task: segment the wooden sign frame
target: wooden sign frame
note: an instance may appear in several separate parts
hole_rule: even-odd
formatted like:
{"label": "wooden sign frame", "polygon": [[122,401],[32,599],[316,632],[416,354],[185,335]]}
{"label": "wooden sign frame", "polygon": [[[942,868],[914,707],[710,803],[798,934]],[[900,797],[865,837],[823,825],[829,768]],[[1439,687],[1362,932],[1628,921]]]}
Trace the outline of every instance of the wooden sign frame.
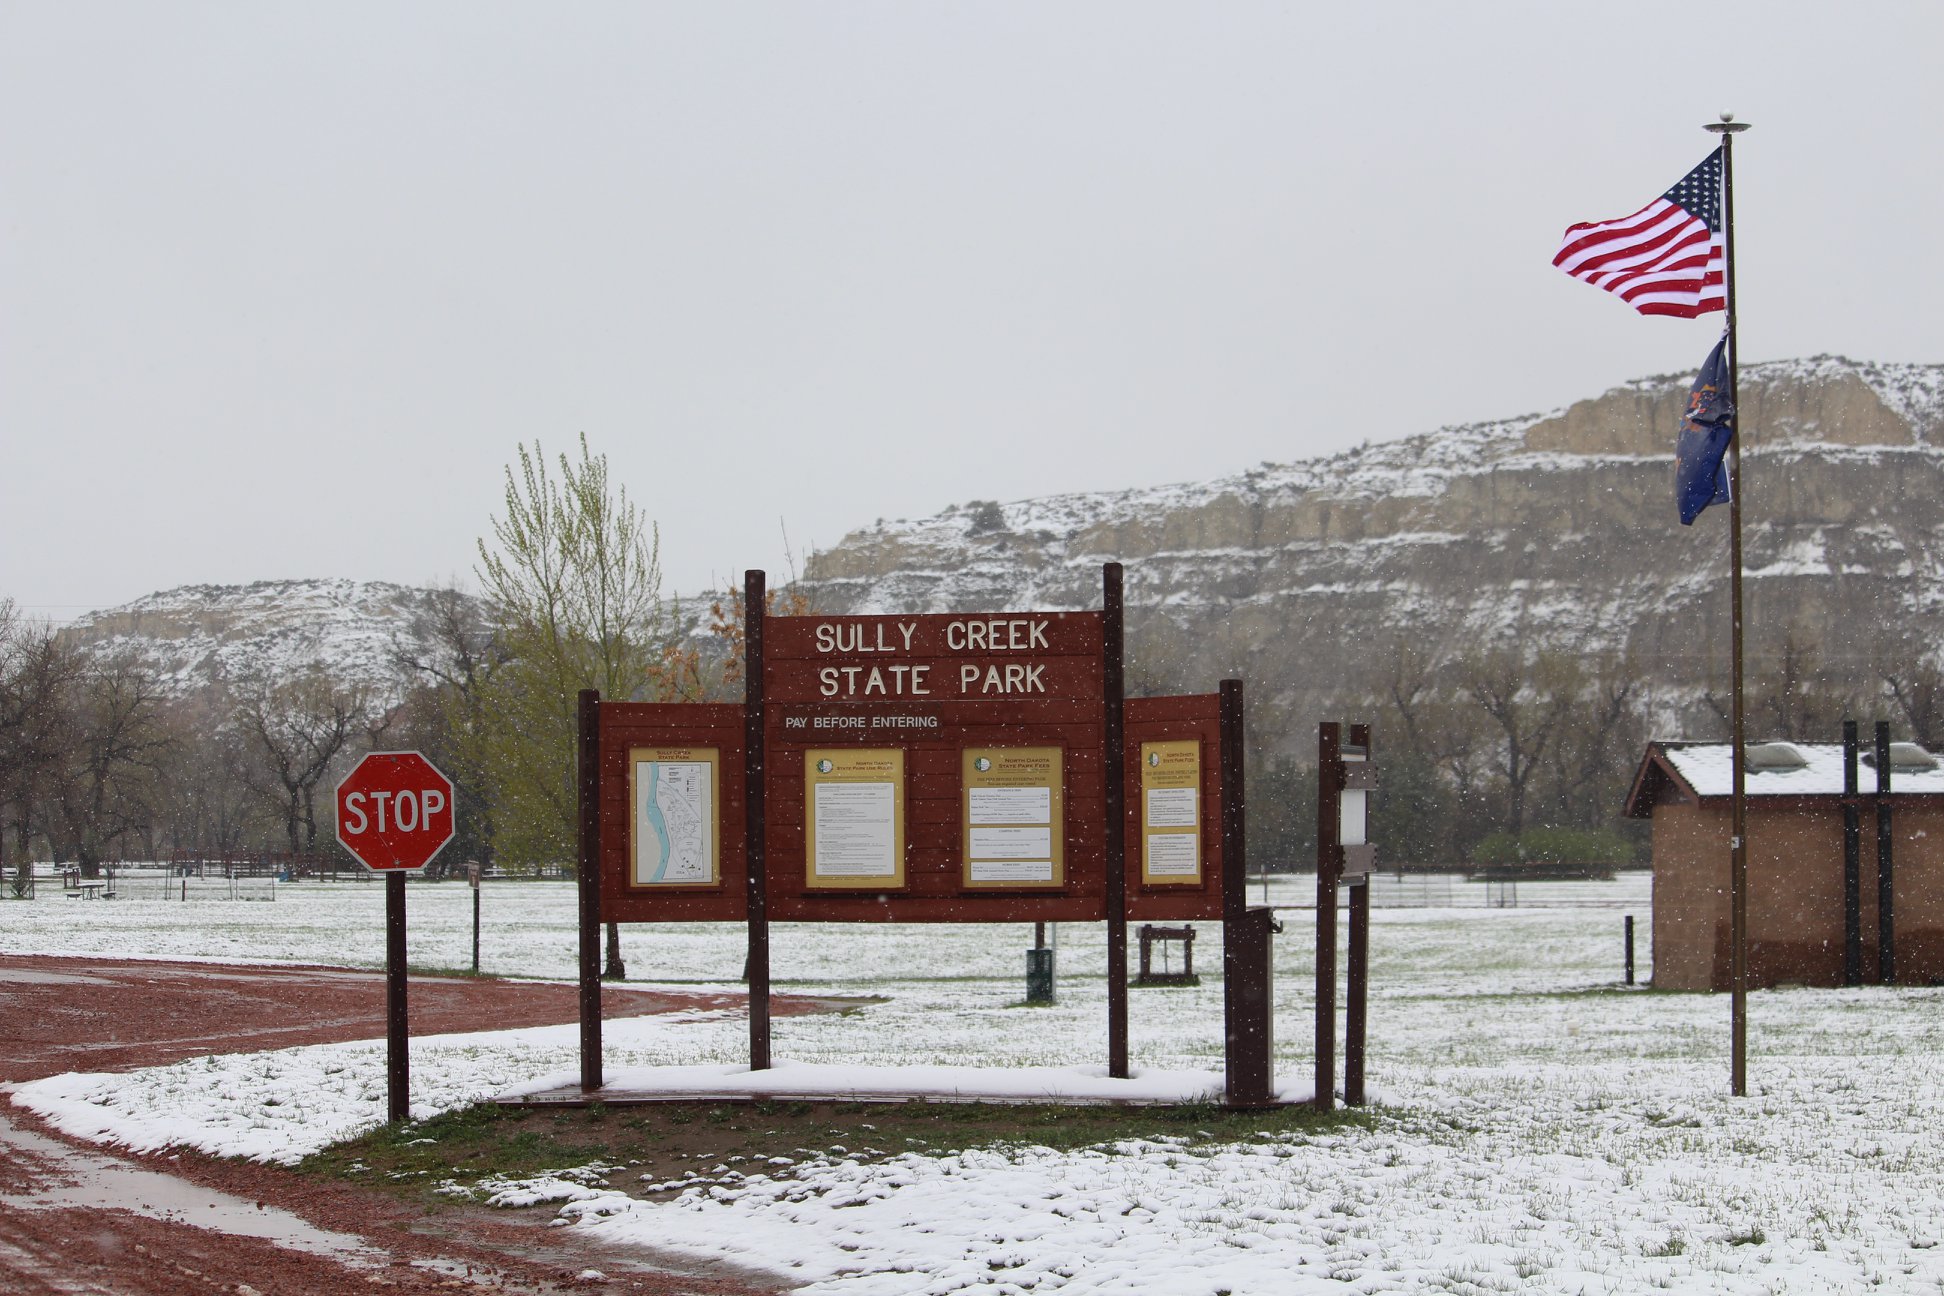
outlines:
{"label": "wooden sign frame", "polygon": [[[601,1088],[599,936],[601,922],[742,921],[748,926],[751,1069],[769,1067],[769,931],[771,921],[1028,922],[1106,921],[1108,952],[1108,1073],[1128,1077],[1127,920],[1221,919],[1228,930],[1244,917],[1240,681],[1225,681],[1221,695],[1124,699],[1121,568],[1104,564],[1101,612],[767,618],[764,573],[745,576],[745,703],[607,703],[585,690],[580,702],[582,1090]],[[643,758],[702,758],[711,752],[715,864],[710,882],[642,882],[636,875],[636,767]],[[817,871],[819,787],[888,781],[892,786],[888,871],[838,878]],[[1142,868],[1146,802],[1138,758],[1143,748],[1192,756],[1194,874]],[[1267,989],[1237,982],[1228,991],[1228,1053],[1252,1016],[1235,1008],[1247,998],[1267,1014]],[[1044,840],[1047,876],[978,876],[975,860],[1041,862],[1037,847]],[[854,821],[844,849],[871,845],[871,806]],[[1239,1087],[1231,1066],[1230,1094],[1260,1106],[1265,1079]],[[974,792],[994,788],[1022,795],[991,798],[975,823]],[[844,777],[846,763],[874,761],[879,778]],[[1000,767],[1013,752],[1020,762],[987,781],[978,760]]]}

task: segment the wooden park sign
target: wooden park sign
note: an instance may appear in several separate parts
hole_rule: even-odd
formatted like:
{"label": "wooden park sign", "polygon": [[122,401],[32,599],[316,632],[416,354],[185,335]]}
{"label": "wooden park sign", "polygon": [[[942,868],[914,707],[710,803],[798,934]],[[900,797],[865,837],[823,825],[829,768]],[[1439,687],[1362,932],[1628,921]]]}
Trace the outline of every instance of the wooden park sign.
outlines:
{"label": "wooden park sign", "polygon": [[[773,921],[1108,923],[1110,1075],[1127,1076],[1127,920],[1242,919],[1241,685],[1231,680],[1233,753],[1225,765],[1223,697],[1123,698],[1121,568],[1105,566],[1101,611],[766,618],[764,574],[746,575],[746,697],[743,705],[606,703],[582,694],[582,1087],[600,1088],[598,923],[737,920],[748,924],[752,1068],[769,1066],[768,924]],[[1260,1079],[1231,1089],[1231,1101],[1268,1101],[1267,1020],[1258,1031],[1230,1013],[1230,1037],[1261,1035]]]}

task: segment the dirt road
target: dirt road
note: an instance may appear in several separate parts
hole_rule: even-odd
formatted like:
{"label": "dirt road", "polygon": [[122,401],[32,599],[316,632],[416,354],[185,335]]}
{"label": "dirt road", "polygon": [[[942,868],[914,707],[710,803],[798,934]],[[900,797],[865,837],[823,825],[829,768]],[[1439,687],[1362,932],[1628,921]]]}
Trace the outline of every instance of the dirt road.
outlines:
{"label": "dirt road", "polygon": [[[340,1292],[483,1293],[611,1292],[745,1296],[774,1291],[760,1275],[707,1271],[664,1256],[588,1248],[565,1231],[467,1209],[425,1216],[384,1195],[268,1167],[219,1161],[191,1153],[126,1158],[64,1140],[15,1106],[0,1106],[0,1290],[27,1296],[82,1292],[137,1296],[215,1293],[310,1296]],[[384,977],[370,972],[0,955],[0,1084],[76,1070],[120,1070],[203,1055],[382,1036]],[[412,978],[409,1000],[413,1034],[557,1024],[577,1019],[575,987],[479,979]],[[606,1017],[741,1005],[741,996],[661,994],[610,988],[603,997]],[[777,1001],[777,1013],[816,1010],[810,1001]]]}

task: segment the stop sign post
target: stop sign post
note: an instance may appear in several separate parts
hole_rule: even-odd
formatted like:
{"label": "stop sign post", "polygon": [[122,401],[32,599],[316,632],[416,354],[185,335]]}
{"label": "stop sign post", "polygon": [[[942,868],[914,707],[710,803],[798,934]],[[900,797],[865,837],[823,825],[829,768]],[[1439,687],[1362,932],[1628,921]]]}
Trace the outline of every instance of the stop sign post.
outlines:
{"label": "stop sign post", "polygon": [[388,1118],[394,1122],[408,1118],[409,1077],[406,978],[405,873],[423,869],[450,841],[454,833],[452,782],[418,752],[371,752],[340,782],[335,792],[336,834],[342,846],[369,869],[386,875],[388,1090]]}

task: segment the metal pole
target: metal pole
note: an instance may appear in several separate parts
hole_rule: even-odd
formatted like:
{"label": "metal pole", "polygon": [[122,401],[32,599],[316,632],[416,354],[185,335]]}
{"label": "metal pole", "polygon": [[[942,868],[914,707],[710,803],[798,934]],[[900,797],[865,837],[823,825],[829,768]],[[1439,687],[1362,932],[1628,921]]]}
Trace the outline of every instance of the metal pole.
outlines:
{"label": "metal pole", "polygon": [[405,873],[399,869],[386,874],[387,1024],[387,1069],[388,1121],[405,1121],[409,1115],[409,1045],[407,1009]]}
{"label": "metal pole", "polygon": [[1895,984],[1894,935],[1894,893],[1892,811],[1889,796],[1891,790],[1890,729],[1888,722],[1878,721],[1875,727],[1878,933],[1878,979],[1881,984]]}
{"label": "metal pole", "polygon": [[1315,984],[1315,1105],[1324,1112],[1334,1108],[1335,1064],[1336,960],[1336,892],[1341,861],[1339,838],[1342,771],[1340,724],[1326,721],[1319,726]]}
{"label": "metal pole", "polygon": [[475,876],[472,880],[472,974],[477,975],[480,969],[480,918],[481,908],[479,879]]}
{"label": "metal pole", "polygon": [[1749,982],[1747,916],[1743,611],[1742,572],[1742,488],[1740,472],[1742,421],[1738,387],[1738,355],[1732,165],[1732,136],[1749,127],[1724,113],[1720,122],[1707,124],[1706,129],[1721,136],[1725,303],[1730,404],[1734,411],[1734,429],[1728,446],[1731,580],[1732,728],[1731,929],[1731,1089],[1734,1096],[1746,1096],[1746,998]]}
{"label": "metal pole", "polygon": [[1109,1075],[1117,1079],[1130,1076],[1128,1010],[1126,900],[1124,701],[1123,570],[1120,563],[1103,564],[1103,720],[1105,817],[1108,1026]]}
{"label": "metal pole", "polygon": [[1846,719],[1843,723],[1844,771],[1843,827],[1844,837],[1843,879],[1844,895],[1844,930],[1843,985],[1856,986],[1861,983],[1861,889],[1860,866],[1860,815],[1858,801],[1858,764],[1859,750],[1858,727],[1855,721]]}
{"label": "metal pole", "polygon": [[577,867],[579,894],[579,991],[581,1086],[584,1091],[598,1090],[603,1084],[602,990],[600,981],[601,931],[598,879],[600,861],[598,788],[600,693],[586,688],[578,694],[578,760],[579,834]]}
{"label": "metal pole", "polygon": [[752,569],[745,572],[744,604],[745,634],[745,826],[747,954],[745,968],[748,990],[751,1070],[771,1068],[771,971],[767,907],[764,636],[767,597],[765,572]]}
{"label": "metal pole", "polygon": [[1635,919],[1633,915],[1626,915],[1624,921],[1624,985],[1633,986],[1636,982],[1635,959]]}

